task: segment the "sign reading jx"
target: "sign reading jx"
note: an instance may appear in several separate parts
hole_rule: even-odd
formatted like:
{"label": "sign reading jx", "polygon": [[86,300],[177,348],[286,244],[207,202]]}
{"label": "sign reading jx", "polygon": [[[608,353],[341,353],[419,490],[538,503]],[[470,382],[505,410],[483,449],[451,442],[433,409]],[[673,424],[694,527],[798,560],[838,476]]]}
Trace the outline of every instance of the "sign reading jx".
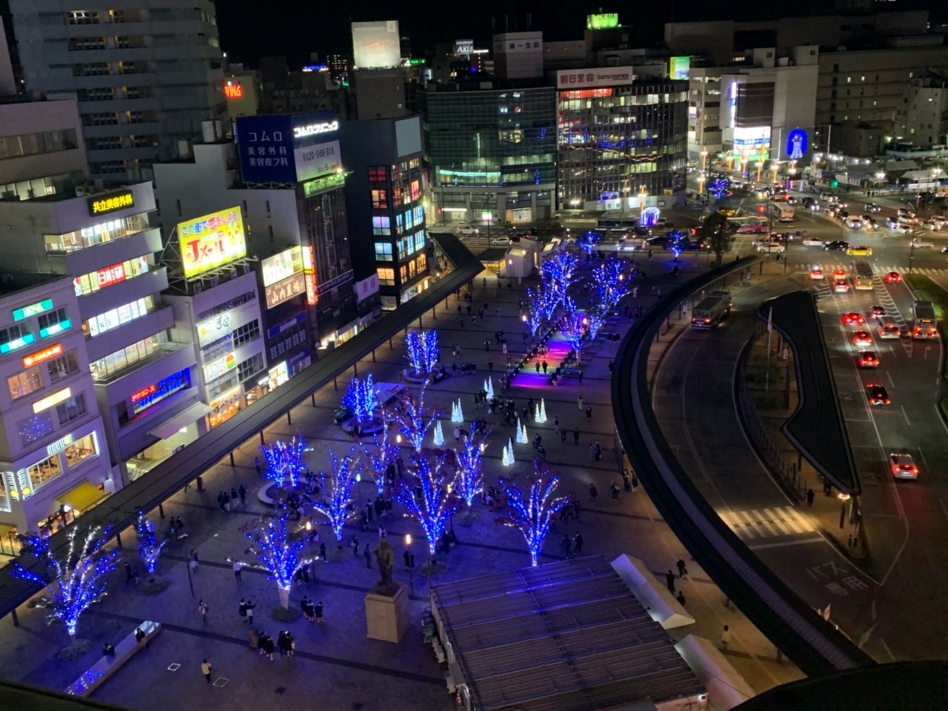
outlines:
{"label": "sign reading jx", "polygon": [[[300,182],[313,176],[312,165],[301,166],[300,149],[313,147],[331,141],[338,133],[338,122],[332,112],[310,113],[312,114],[243,116],[237,118],[235,134],[244,182],[253,183],[289,183]],[[339,163],[338,149],[336,149],[334,163]]]}
{"label": "sign reading jx", "polygon": [[787,156],[789,160],[801,160],[806,153],[808,146],[807,135],[806,131],[798,128],[793,130],[788,134],[787,145]]}
{"label": "sign reading jx", "polygon": [[131,190],[124,190],[87,198],[89,215],[91,216],[97,216],[110,213],[127,208],[134,207],[134,195]]}

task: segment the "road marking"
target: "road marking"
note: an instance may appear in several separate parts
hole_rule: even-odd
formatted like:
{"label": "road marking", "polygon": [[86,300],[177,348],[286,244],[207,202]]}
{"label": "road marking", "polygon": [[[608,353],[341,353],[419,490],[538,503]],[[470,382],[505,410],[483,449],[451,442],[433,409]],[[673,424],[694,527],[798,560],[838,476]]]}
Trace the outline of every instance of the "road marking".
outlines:
{"label": "road marking", "polygon": [[886,374],[886,376],[889,380],[890,384],[890,388],[895,389],[895,385],[890,373],[887,369]]}
{"label": "road marking", "polygon": [[824,542],[823,537],[817,537],[800,540],[754,545],[747,546],[749,550],[758,550],[776,548]]}
{"label": "road marking", "polygon": [[911,427],[911,423],[909,419],[905,410],[904,406],[900,405],[900,408],[906,421],[907,425]]}
{"label": "road marking", "polygon": [[921,448],[917,447],[920,457],[924,466],[926,470],[929,470],[929,468],[923,452]]}
{"label": "road marking", "polygon": [[778,519],[778,515],[769,509],[763,509],[763,511],[771,521],[773,523],[774,527],[778,528],[781,533],[785,535],[788,535],[793,532],[780,521]]}

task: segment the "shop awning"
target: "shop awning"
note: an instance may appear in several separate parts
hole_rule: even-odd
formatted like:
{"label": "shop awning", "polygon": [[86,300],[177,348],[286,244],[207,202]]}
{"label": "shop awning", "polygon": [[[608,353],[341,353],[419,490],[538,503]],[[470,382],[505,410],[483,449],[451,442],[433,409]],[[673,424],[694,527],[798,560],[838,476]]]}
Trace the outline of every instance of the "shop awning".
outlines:
{"label": "shop awning", "polygon": [[212,411],[212,408],[203,403],[199,402],[192,405],[180,413],[148,431],[148,434],[163,440],[169,438],[181,429],[195,422]]}
{"label": "shop awning", "polygon": [[72,511],[85,511],[102,499],[106,497],[106,493],[93,485],[87,481],[83,481],[82,483],[75,487],[58,496],[56,500],[59,504],[68,506]]}

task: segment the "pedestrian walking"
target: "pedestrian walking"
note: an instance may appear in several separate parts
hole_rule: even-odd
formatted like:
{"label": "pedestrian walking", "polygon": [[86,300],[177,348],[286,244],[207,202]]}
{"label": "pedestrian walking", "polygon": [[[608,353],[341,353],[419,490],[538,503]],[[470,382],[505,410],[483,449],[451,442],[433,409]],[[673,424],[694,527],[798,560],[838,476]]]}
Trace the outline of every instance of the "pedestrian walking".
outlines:
{"label": "pedestrian walking", "polygon": [[593,460],[594,447],[593,443],[590,443],[587,449],[588,453],[588,460],[591,461]]}
{"label": "pedestrian walking", "polygon": [[493,362],[494,361],[490,360],[488,362],[488,368],[490,373],[494,372],[493,371]]}
{"label": "pedestrian walking", "polygon": [[555,432],[559,432],[560,431],[559,424],[559,420],[558,416],[554,416],[554,424]]}
{"label": "pedestrian walking", "polygon": [[561,441],[561,443],[566,443],[567,439],[567,432],[565,428],[560,431]]}
{"label": "pedestrian walking", "polygon": [[542,365],[543,373],[547,375],[548,367],[548,363],[545,359],[542,361]]}
{"label": "pedestrian walking", "polygon": [[666,576],[666,584],[669,591],[673,593],[675,592],[675,577],[671,570],[668,570]]}
{"label": "pedestrian walking", "polygon": [[590,405],[589,407],[586,407],[585,413],[587,421],[587,423],[591,422],[592,413],[592,409]]}
{"label": "pedestrian walking", "polygon": [[240,501],[242,506],[246,506],[246,494],[247,492],[242,483],[238,489],[238,493]]}
{"label": "pedestrian walking", "polygon": [[634,494],[638,488],[639,482],[637,475],[633,472],[631,476],[631,483],[632,493]]}
{"label": "pedestrian walking", "polygon": [[578,374],[578,382],[580,386],[582,386],[583,378],[583,371],[579,371]]}
{"label": "pedestrian walking", "polygon": [[192,574],[196,574],[198,567],[198,560],[196,556],[192,552],[192,557],[188,564],[190,570]]}
{"label": "pedestrian walking", "polygon": [[249,600],[248,600],[246,604],[246,609],[248,621],[248,624],[253,624],[254,611],[256,604]]}
{"label": "pedestrian walking", "polygon": [[725,625],[722,632],[720,640],[721,646],[722,651],[727,651],[729,645],[731,641],[731,634],[728,626]]}
{"label": "pedestrian walking", "polygon": [[369,544],[367,543],[364,547],[364,551],[363,555],[366,565],[367,569],[371,569],[371,553]]}
{"label": "pedestrian walking", "polygon": [[201,664],[201,671],[209,685],[211,682],[212,664],[205,658]]}
{"label": "pedestrian walking", "polygon": [[627,471],[623,471],[622,478],[623,476],[623,487],[626,492],[631,492],[631,482]]}
{"label": "pedestrian walking", "polygon": [[315,605],[314,611],[314,615],[317,624],[323,624],[323,613],[324,609],[322,600]]}
{"label": "pedestrian walking", "polygon": [[232,567],[234,575],[236,581],[240,582],[242,580],[241,576],[242,564],[239,560],[235,560]]}
{"label": "pedestrian walking", "polygon": [[357,537],[354,535],[351,544],[354,554],[357,557],[359,553],[359,542]]}
{"label": "pedestrian walking", "polygon": [[319,556],[323,561],[327,561],[327,555],[325,543],[321,542],[319,546]]}
{"label": "pedestrian walking", "polygon": [[246,622],[247,614],[247,604],[246,600],[242,598],[239,603],[238,610],[239,615],[242,619],[242,622]]}
{"label": "pedestrian walking", "polygon": [[679,579],[684,579],[685,575],[687,574],[687,570],[686,565],[683,559],[679,559],[676,563],[676,566],[679,572]]}
{"label": "pedestrian walking", "polygon": [[808,489],[806,493],[806,502],[808,507],[812,507],[815,495],[813,489]]}
{"label": "pedestrian walking", "polygon": [[565,534],[563,539],[560,544],[564,554],[564,558],[569,558],[571,553],[572,547],[572,542],[568,534]]}
{"label": "pedestrian walking", "polygon": [[618,501],[619,499],[619,488],[613,480],[610,484],[611,499]]}
{"label": "pedestrian walking", "polygon": [[207,623],[207,618],[206,616],[209,609],[208,605],[202,600],[199,600],[198,608],[197,608],[202,617],[202,622]]}
{"label": "pedestrian walking", "polygon": [[459,427],[455,427],[454,430],[454,437],[456,442],[459,442],[460,440],[461,435],[461,431]]}
{"label": "pedestrian walking", "polygon": [[573,538],[574,551],[576,555],[581,555],[584,542],[583,538],[578,531]]}
{"label": "pedestrian walking", "polygon": [[597,489],[593,483],[590,483],[589,487],[589,491],[590,501],[595,504],[598,494]]}
{"label": "pedestrian walking", "polygon": [[594,461],[600,461],[602,452],[600,444],[599,444],[598,440],[594,443],[593,454]]}
{"label": "pedestrian walking", "polygon": [[583,397],[581,393],[577,398],[578,409],[581,411],[583,410]]}
{"label": "pedestrian walking", "polygon": [[129,563],[126,561],[124,564],[125,569],[127,578],[126,577],[126,582],[131,582],[134,576],[133,570]]}

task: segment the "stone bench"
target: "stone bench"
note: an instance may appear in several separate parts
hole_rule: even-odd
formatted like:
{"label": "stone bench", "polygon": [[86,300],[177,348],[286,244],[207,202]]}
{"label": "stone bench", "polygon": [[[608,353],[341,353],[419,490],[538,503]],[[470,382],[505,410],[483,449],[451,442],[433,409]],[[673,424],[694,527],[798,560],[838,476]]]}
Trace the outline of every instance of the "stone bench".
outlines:
{"label": "stone bench", "polygon": [[114,646],[115,651],[114,655],[104,655],[64,691],[68,694],[84,697],[89,695],[109,678],[139,651],[146,646],[161,630],[161,623],[146,620],[138,626],[146,635],[140,642],[136,639],[134,631]]}

